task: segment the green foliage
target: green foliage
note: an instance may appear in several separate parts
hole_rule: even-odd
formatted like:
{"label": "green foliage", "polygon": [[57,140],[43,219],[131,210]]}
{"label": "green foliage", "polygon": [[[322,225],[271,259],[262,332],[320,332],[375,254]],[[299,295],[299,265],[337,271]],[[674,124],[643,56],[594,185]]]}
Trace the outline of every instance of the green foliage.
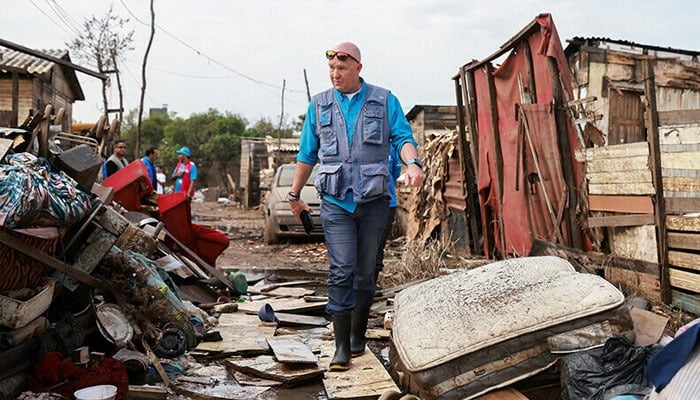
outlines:
{"label": "green foliage", "polygon": [[[291,137],[295,128],[285,127],[279,132],[278,125],[265,118],[258,120],[251,127],[245,118],[229,112],[222,113],[215,109],[210,109],[205,112],[192,114],[189,118],[178,117],[175,113],[152,115],[142,121],[141,146],[142,150],[153,146],[159,148],[159,156],[156,162],[162,167],[164,172],[169,176],[177,161],[176,151],[183,146],[189,147],[192,153],[192,158],[197,164],[200,170],[200,180],[203,188],[207,182],[203,181],[212,171],[224,177],[226,173],[237,177],[240,164],[241,137],[278,137],[278,131],[283,138]],[[125,139],[132,150],[137,135],[136,117],[137,109],[126,112],[120,136]],[[143,154],[133,156],[141,157]]]}

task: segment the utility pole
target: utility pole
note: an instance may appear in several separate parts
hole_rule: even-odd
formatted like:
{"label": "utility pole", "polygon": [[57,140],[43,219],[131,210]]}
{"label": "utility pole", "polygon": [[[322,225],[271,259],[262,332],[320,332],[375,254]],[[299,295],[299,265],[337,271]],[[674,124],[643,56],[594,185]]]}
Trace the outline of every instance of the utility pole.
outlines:
{"label": "utility pole", "polygon": [[310,93],[308,80],[307,76],[306,69],[303,70],[304,76],[305,84],[306,88],[307,100],[309,103],[311,99]]}
{"label": "utility pole", "polygon": [[281,136],[281,133],[284,115],[284,96],[286,84],[286,79],[283,79],[283,82],[281,98],[281,108],[280,119],[278,129],[278,147],[275,155],[276,165],[277,168],[280,164]]}

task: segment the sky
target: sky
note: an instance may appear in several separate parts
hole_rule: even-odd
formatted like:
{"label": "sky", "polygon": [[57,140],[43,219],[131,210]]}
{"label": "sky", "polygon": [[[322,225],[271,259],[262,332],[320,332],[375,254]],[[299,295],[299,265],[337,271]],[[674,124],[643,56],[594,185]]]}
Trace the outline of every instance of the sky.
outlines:
{"label": "sky", "polygon": [[[352,41],[361,48],[363,68],[361,75],[367,82],[390,89],[400,100],[404,113],[417,105],[455,105],[453,77],[463,64],[488,57],[542,12],[551,13],[564,47],[572,37],[601,37],[665,47],[700,51],[698,20],[700,4],[697,0],[660,1],[656,0],[561,1],[529,0],[378,0],[154,0],[156,32],[148,60],[146,78],[145,110],[167,106],[169,112],[185,118],[212,108],[242,116],[251,124],[263,118],[278,124],[282,115],[286,125],[304,114],[308,105],[304,70],[311,95],[329,87],[328,68],[324,52],[339,42]],[[141,67],[150,32],[149,0],[0,0],[0,38],[34,49],[67,49],[67,43],[76,37],[86,19],[104,16],[112,4],[114,14],[129,19],[126,29],[135,31],[132,51],[125,53],[121,62],[126,110],[138,109],[141,84]],[[77,72],[86,99],[75,103],[73,117],[76,122],[94,122],[102,112],[100,80]],[[110,108],[119,104],[115,85],[109,92]],[[94,66],[71,55],[72,61],[95,70]]]}

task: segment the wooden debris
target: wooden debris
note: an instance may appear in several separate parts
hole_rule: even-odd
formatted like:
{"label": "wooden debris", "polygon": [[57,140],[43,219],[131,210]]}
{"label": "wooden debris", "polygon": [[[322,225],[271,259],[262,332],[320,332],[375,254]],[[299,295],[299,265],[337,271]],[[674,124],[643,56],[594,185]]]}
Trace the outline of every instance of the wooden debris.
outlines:
{"label": "wooden debris", "polygon": [[269,299],[259,300],[249,302],[239,303],[239,311],[240,311],[250,314],[257,314],[258,310],[266,303],[270,304],[275,312],[290,312],[299,313],[323,310],[328,302],[307,302],[302,299],[289,299],[283,298],[279,299],[275,298],[267,298]]}
{"label": "wooden debris", "polygon": [[282,382],[286,385],[292,385],[323,377],[324,369],[318,365],[306,364],[286,364],[276,361],[272,356],[266,355],[262,355],[252,358],[231,357],[224,360],[225,364],[236,371],[243,372],[258,377]]}
{"label": "wooden debris", "polygon": [[286,297],[301,298],[308,295],[312,295],[316,292],[314,290],[308,289],[301,287],[280,287],[266,292],[267,295],[275,297]]}
{"label": "wooden debris", "polygon": [[368,328],[366,331],[366,335],[365,335],[367,339],[382,340],[388,340],[391,334],[391,331],[387,329]]}
{"label": "wooden debris", "polygon": [[314,284],[319,282],[312,280],[299,280],[297,281],[292,281],[277,283],[262,285],[260,286],[256,285],[248,288],[248,293],[253,294],[261,294],[266,293],[278,288],[284,287],[295,286],[299,286],[309,284]]}
{"label": "wooden debris", "polygon": [[316,356],[312,352],[302,341],[294,337],[282,336],[271,337],[266,339],[273,352],[277,361],[284,363],[303,364],[317,364],[318,360]]}
{"label": "wooden debris", "polygon": [[274,324],[267,324],[260,321],[256,316],[239,313],[232,314],[222,314],[219,319],[219,324],[216,328],[220,333],[223,339],[222,341],[214,342],[201,342],[194,350],[200,352],[216,352],[222,355],[241,354],[261,354],[269,351],[269,347],[266,340],[267,337],[273,337],[276,327]]}
{"label": "wooden debris", "polygon": [[129,400],[156,400],[167,399],[168,392],[166,387],[160,386],[146,386],[128,385],[128,392],[127,396]]}
{"label": "wooden debris", "polygon": [[240,385],[245,386],[280,386],[283,382],[278,381],[269,379],[266,379],[254,376],[238,371],[233,371],[233,375],[236,380]]}
{"label": "wooden debris", "polygon": [[325,326],[331,322],[322,317],[310,316],[302,315],[298,314],[284,313],[275,313],[276,320],[279,326],[286,325],[298,325],[321,326]]}
{"label": "wooden debris", "polygon": [[[323,383],[329,400],[330,399],[342,399],[375,398],[388,391],[392,391],[400,392],[400,390],[382,364],[370,350],[366,348],[365,352],[359,357],[352,358],[350,370],[340,372],[328,372],[324,378]],[[323,346],[320,360],[322,366],[327,367],[331,360],[335,349],[333,342],[329,341]]]}

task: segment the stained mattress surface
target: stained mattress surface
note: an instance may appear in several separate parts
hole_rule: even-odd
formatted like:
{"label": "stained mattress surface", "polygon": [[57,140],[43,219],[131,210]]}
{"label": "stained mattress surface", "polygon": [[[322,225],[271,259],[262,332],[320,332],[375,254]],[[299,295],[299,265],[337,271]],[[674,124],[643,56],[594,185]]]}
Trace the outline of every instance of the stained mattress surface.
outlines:
{"label": "stained mattress surface", "polygon": [[407,369],[412,372],[424,370],[509,339],[545,328],[617,307],[624,302],[624,295],[606,280],[596,275],[578,273],[567,260],[548,256],[516,258],[492,263],[475,269],[462,271],[430,280],[403,290],[395,297],[395,313],[392,335],[397,352]]}

